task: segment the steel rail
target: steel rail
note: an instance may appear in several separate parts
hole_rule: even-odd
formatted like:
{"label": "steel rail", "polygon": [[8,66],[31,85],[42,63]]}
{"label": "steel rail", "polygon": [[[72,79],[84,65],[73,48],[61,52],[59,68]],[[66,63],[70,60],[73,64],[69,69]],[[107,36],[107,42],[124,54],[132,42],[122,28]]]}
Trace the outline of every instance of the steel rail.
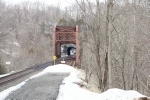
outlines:
{"label": "steel rail", "polygon": [[[37,71],[41,69],[43,69],[51,65],[53,65],[53,60],[51,61],[37,65],[32,66],[21,71],[8,75],[4,77],[1,77],[0,80],[0,86],[5,85],[5,84],[13,81],[26,75],[31,73],[35,71]],[[73,56],[66,56],[68,57],[58,58],[56,61],[57,64],[61,62],[60,61],[64,60],[68,63],[65,64],[72,65],[74,60],[75,60],[75,57]]]}

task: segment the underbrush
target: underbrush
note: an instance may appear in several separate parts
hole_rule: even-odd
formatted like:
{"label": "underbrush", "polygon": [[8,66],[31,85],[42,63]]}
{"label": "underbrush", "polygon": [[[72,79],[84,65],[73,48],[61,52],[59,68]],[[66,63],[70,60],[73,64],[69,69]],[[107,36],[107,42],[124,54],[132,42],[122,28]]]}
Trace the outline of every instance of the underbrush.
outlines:
{"label": "underbrush", "polygon": [[7,73],[6,72],[5,66],[0,63],[0,75]]}

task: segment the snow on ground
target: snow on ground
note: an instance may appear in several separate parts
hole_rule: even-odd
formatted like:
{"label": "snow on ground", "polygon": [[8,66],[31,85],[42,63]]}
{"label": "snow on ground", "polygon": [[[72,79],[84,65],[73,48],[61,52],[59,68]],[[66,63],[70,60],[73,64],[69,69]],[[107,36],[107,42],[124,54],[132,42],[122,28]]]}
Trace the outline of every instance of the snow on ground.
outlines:
{"label": "snow on ground", "polygon": [[108,90],[100,94],[92,92],[89,91],[82,88],[79,85],[75,84],[83,81],[79,79],[78,76],[81,73],[72,72],[69,76],[64,79],[62,83],[63,83],[60,87],[60,88],[57,100],[135,100],[141,97],[147,97],[137,92],[132,90],[128,91],[123,90],[115,88],[111,89]]}
{"label": "snow on ground", "polygon": [[13,73],[15,72],[13,71],[9,72],[11,73],[5,74],[0,75],[0,79],[2,77],[4,77]]}
{"label": "snow on ground", "polygon": [[10,51],[6,49],[7,50],[0,49],[0,51],[4,52],[6,54],[10,55],[14,57],[19,57],[16,55],[18,54],[14,52],[10,52]]}
{"label": "snow on ground", "polygon": [[19,46],[20,46],[18,42],[13,42],[14,45]]}
{"label": "snow on ground", "polygon": [[[82,82],[85,86],[86,84],[86,83],[82,81],[79,77],[80,75],[80,71],[79,71],[74,68],[67,65],[61,64],[57,65],[51,66],[48,67],[38,74],[33,76],[21,83],[15,86],[9,88],[1,92],[0,93],[0,100],[4,100],[10,93],[20,88],[30,79],[36,78],[45,74],[50,73],[66,73],[70,74],[69,76],[65,78],[62,82],[62,86],[61,84],[59,92],[57,99],[58,100],[136,100],[137,98],[141,97],[145,97],[145,96],[135,91],[126,91],[119,89],[110,89],[100,94],[91,92],[87,90],[81,88],[77,83],[81,83]],[[135,97],[136,99],[134,99]]]}

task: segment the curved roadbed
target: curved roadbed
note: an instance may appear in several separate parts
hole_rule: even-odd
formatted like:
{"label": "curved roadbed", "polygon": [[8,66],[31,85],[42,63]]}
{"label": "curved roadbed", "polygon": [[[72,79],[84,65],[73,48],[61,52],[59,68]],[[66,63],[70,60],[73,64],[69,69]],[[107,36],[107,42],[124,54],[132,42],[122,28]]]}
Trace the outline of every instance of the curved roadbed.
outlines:
{"label": "curved roadbed", "polygon": [[17,100],[56,100],[57,97],[59,92],[59,87],[62,82],[63,79],[68,76],[68,74],[60,73],[48,73],[46,74],[41,76],[33,79],[28,80],[28,82],[19,89],[11,93],[6,99],[12,100],[10,99]]}

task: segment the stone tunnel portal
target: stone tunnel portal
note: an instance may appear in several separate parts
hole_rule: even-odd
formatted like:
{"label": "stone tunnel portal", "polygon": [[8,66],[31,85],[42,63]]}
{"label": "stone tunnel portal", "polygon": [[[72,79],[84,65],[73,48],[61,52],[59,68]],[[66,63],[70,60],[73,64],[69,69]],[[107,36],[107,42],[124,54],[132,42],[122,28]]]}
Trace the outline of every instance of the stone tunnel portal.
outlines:
{"label": "stone tunnel portal", "polygon": [[72,55],[75,55],[76,53],[76,45],[74,44],[62,44],[61,47],[61,57]]}

